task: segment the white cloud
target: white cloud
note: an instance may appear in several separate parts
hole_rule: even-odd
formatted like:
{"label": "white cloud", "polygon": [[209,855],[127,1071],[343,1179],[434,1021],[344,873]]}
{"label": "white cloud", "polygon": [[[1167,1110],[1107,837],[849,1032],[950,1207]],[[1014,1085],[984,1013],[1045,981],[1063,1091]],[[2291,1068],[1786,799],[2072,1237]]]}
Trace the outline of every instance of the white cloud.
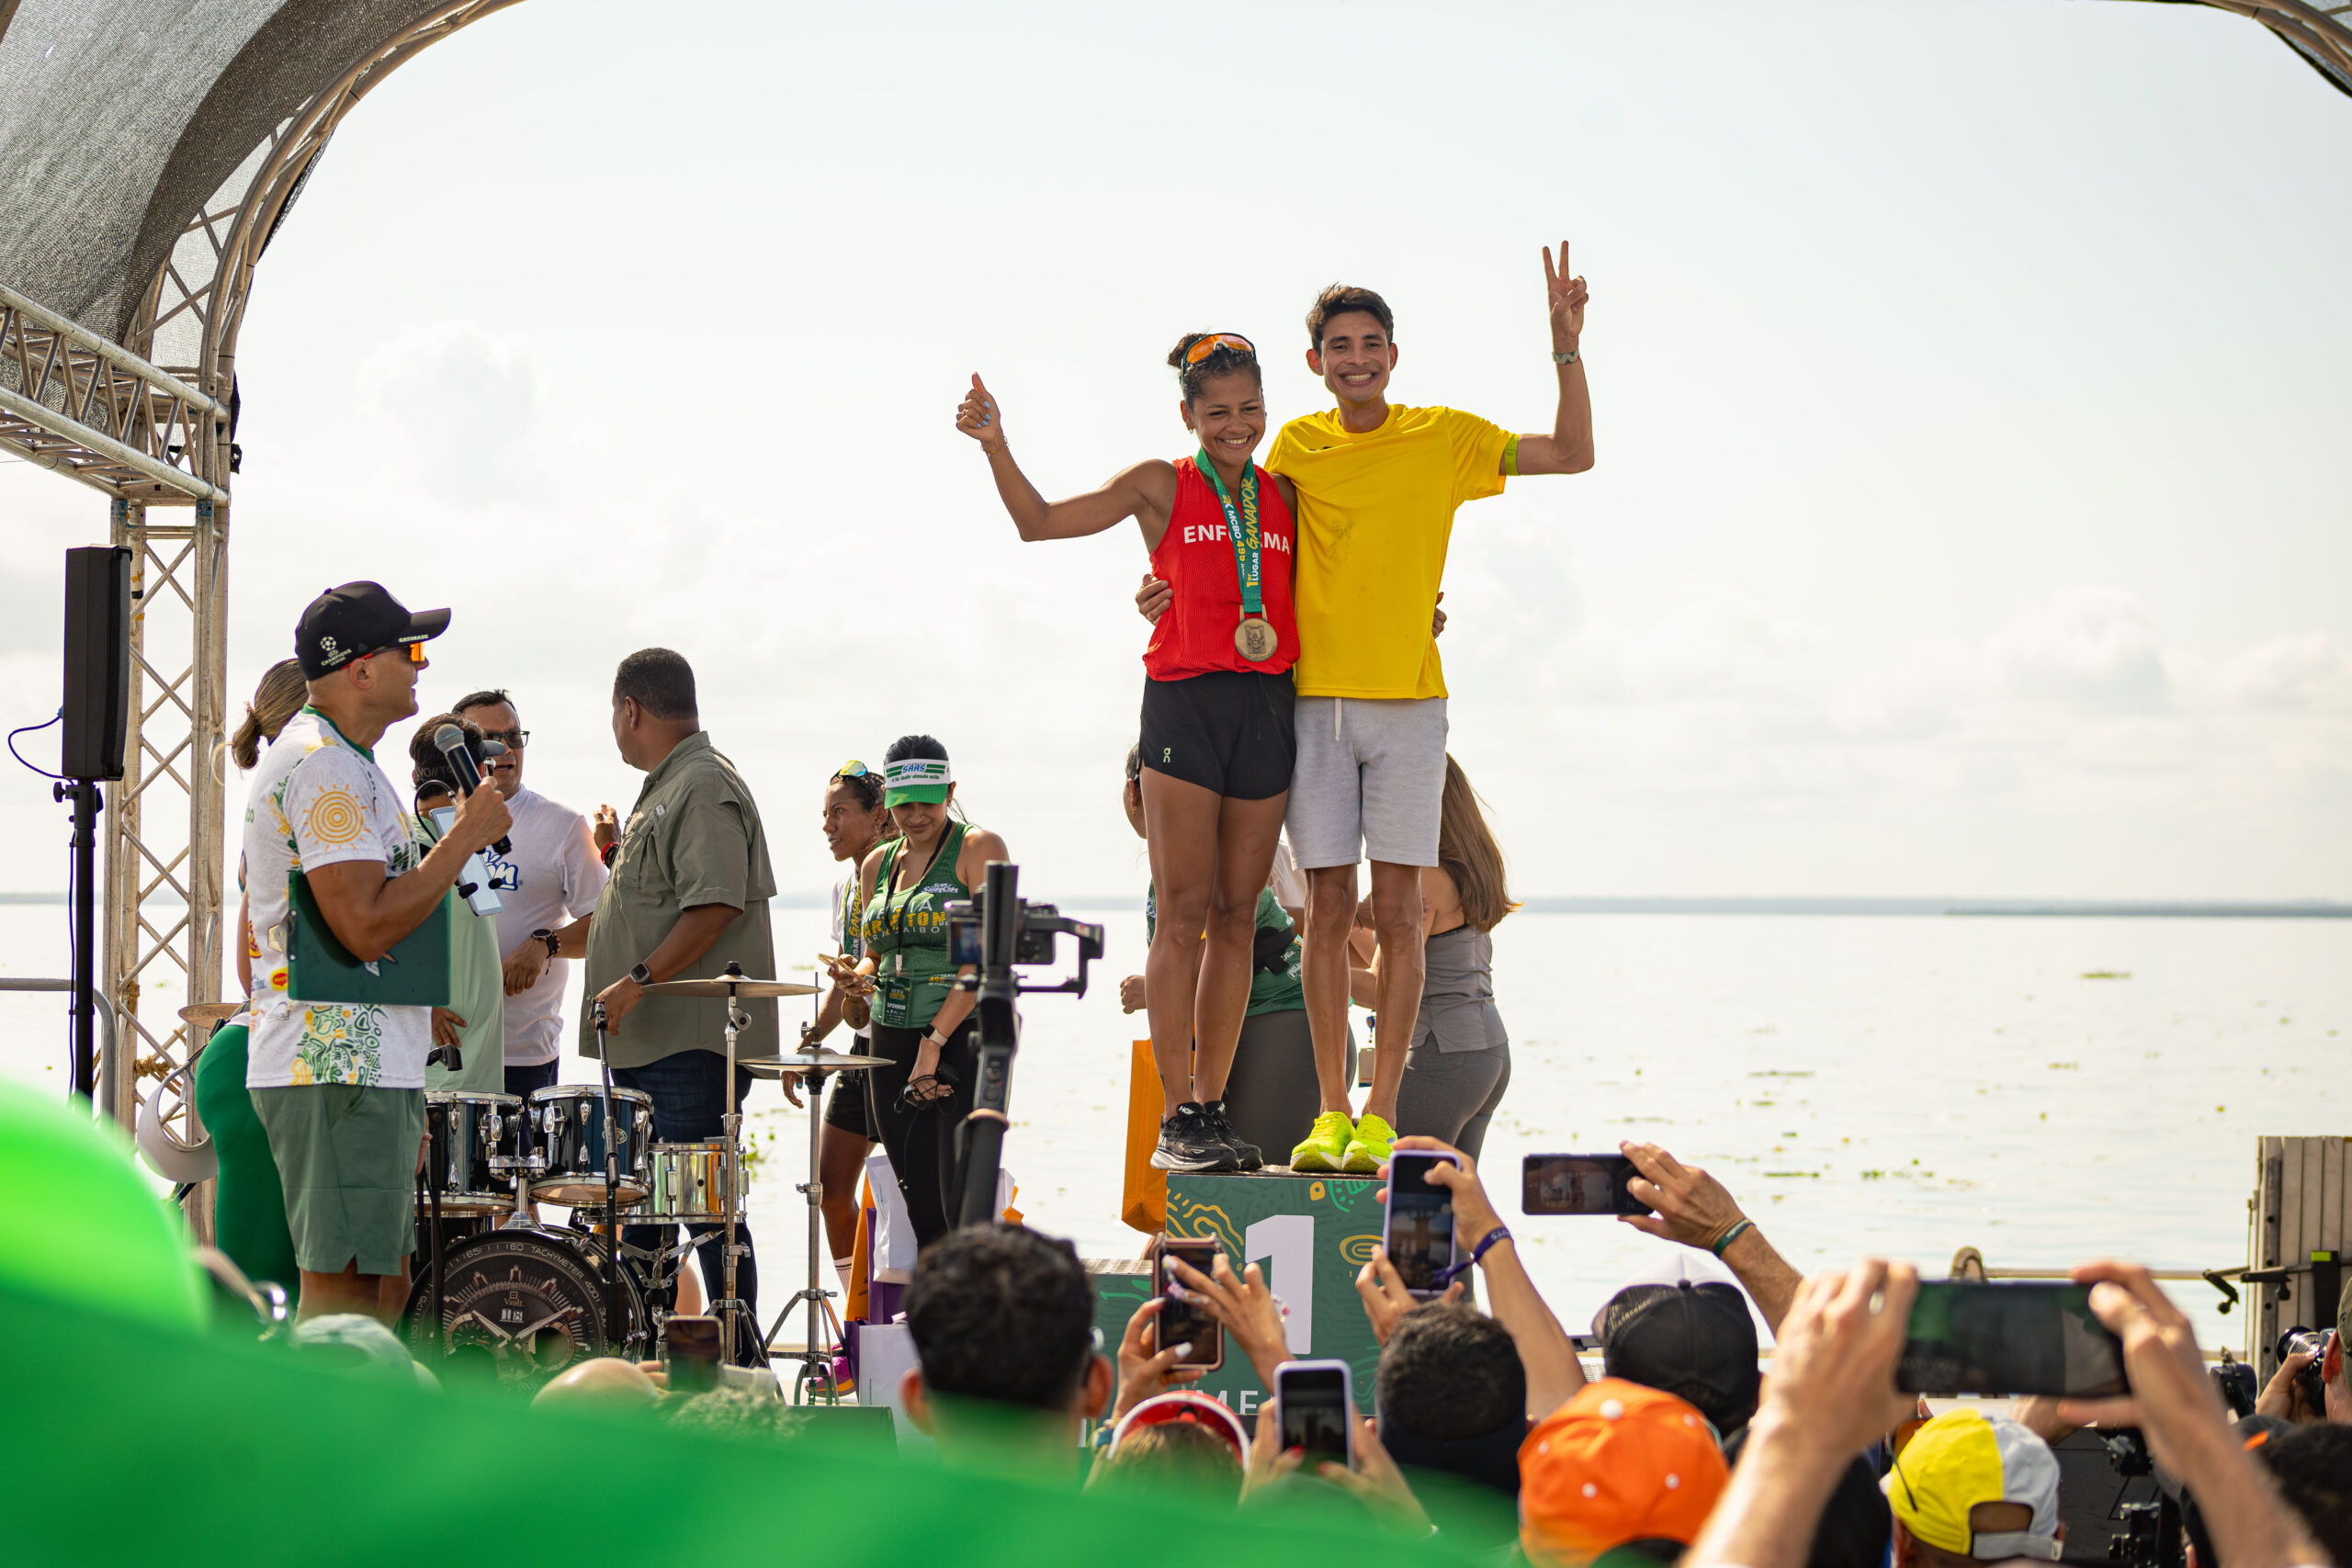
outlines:
{"label": "white cloud", "polygon": [[544,468],[533,449],[543,376],[526,340],[518,333],[495,334],[471,321],[443,321],[407,328],[368,354],[358,369],[359,401],[375,428],[390,434],[389,452],[416,486],[437,500],[469,507],[521,497]]}

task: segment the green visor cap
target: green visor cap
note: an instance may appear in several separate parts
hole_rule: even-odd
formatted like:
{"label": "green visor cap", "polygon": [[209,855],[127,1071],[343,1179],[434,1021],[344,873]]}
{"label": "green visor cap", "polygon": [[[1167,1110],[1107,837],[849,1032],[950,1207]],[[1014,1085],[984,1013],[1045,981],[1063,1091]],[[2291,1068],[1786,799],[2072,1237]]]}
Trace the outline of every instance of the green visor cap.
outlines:
{"label": "green visor cap", "polygon": [[910,758],[886,763],[884,805],[892,807],[910,803],[939,804],[947,800],[953,778],[948,761],[943,758]]}

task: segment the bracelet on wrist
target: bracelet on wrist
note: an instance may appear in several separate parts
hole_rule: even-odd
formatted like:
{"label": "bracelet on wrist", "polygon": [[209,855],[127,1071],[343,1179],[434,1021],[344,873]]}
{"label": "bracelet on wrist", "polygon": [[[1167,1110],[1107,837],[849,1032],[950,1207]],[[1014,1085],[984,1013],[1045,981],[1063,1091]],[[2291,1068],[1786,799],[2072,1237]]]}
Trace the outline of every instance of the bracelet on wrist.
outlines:
{"label": "bracelet on wrist", "polygon": [[1753,1228],[1752,1222],[1743,1217],[1729,1226],[1708,1249],[1719,1259],[1723,1258],[1730,1245],[1741,1235]]}

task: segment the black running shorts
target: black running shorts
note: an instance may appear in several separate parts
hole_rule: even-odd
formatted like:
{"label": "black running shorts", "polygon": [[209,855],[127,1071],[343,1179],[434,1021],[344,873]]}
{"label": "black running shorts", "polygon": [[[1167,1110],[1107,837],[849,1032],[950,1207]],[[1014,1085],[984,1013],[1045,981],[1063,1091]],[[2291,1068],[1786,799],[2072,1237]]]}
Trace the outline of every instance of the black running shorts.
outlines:
{"label": "black running shorts", "polygon": [[[825,1124],[872,1142],[873,1134],[869,1122],[866,1094],[863,1080],[865,1074],[862,1071],[837,1073],[831,1089],[824,1117]],[[864,1038],[853,1035],[849,1043],[851,1050],[866,1053],[869,1047]]]}
{"label": "black running shorts", "polygon": [[1293,715],[1294,687],[1290,673],[1215,671],[1176,681],[1148,680],[1141,707],[1140,739],[1143,766],[1230,798],[1254,800],[1283,795],[1290,788],[1296,750]]}

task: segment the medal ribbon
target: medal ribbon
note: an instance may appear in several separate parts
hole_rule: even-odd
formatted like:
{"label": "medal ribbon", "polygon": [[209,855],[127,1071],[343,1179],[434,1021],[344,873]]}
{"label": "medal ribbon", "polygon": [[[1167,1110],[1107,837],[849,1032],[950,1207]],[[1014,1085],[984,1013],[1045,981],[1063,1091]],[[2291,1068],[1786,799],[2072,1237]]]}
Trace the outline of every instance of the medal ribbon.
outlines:
{"label": "medal ribbon", "polygon": [[1196,457],[1197,468],[1210,483],[1225,513],[1240,584],[1242,615],[1246,617],[1263,615],[1261,570],[1261,540],[1254,463],[1244,466],[1239,510],[1227,495],[1219,475],[1203,448]]}

